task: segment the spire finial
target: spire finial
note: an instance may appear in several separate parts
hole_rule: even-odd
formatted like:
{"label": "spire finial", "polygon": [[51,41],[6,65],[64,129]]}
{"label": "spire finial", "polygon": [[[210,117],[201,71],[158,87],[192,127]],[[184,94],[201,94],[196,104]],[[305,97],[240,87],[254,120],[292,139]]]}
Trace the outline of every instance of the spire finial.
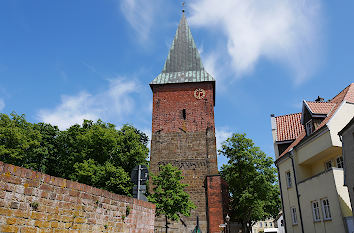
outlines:
{"label": "spire finial", "polygon": [[185,2],[182,2],[182,10],[183,14],[185,11],[184,6],[185,8]]}

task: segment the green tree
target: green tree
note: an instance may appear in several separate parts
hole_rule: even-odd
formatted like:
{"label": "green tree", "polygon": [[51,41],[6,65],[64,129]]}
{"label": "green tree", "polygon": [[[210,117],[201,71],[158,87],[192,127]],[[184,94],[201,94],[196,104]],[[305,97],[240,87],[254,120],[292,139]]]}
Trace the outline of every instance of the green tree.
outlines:
{"label": "green tree", "polygon": [[230,197],[230,205],[231,219],[242,224],[243,232],[250,232],[252,226],[258,221],[271,217],[275,218],[279,211],[280,207],[280,201],[279,190],[277,182],[276,170],[273,165],[273,160],[269,157],[256,146],[251,139],[246,138],[246,134],[239,134],[235,133],[222,144],[222,149],[218,151],[229,159],[227,164],[222,166],[221,170],[221,174],[227,182],[229,186]]}
{"label": "green tree", "polygon": [[60,133],[57,139],[58,147],[58,158],[57,156],[58,165],[54,173],[59,176],[97,187],[106,189],[113,192],[126,195],[130,195],[132,187],[130,180],[130,173],[135,166],[139,164],[147,164],[148,151],[147,144],[147,136],[143,133],[132,126],[128,125],[124,125],[121,129],[117,130],[113,124],[105,123],[100,120],[96,122],[85,120],[81,126],[77,124]]}
{"label": "green tree", "polygon": [[58,127],[43,123],[33,124],[26,121],[24,115],[18,115],[12,112],[11,116],[4,114],[0,114],[0,160],[4,162],[36,170],[51,175],[73,180],[100,188],[106,189],[119,194],[130,195],[132,187],[130,180],[130,172],[137,164],[147,164],[148,150],[147,146],[148,138],[144,133],[129,125],[124,125],[121,129],[117,129],[113,124],[105,123],[100,120],[96,122],[85,120],[82,125],[77,124],[72,126],[66,130],[60,131]]}
{"label": "green tree", "polygon": [[166,233],[168,232],[168,219],[175,221],[179,221],[181,215],[185,216],[189,216],[192,209],[196,208],[193,202],[189,201],[189,195],[183,189],[189,185],[181,183],[182,179],[183,179],[182,172],[175,167],[170,164],[166,164],[168,165],[158,167],[160,170],[157,176],[152,175],[152,179],[153,193],[149,194],[148,199],[152,203],[156,204],[156,216],[165,215],[166,223]]}
{"label": "green tree", "polygon": [[49,167],[53,161],[51,155],[56,152],[54,146],[50,145],[59,132],[58,128],[44,123],[34,124],[27,122],[24,115],[18,115],[12,112],[10,116],[4,114],[0,114],[0,160],[12,164],[47,173],[49,171]]}

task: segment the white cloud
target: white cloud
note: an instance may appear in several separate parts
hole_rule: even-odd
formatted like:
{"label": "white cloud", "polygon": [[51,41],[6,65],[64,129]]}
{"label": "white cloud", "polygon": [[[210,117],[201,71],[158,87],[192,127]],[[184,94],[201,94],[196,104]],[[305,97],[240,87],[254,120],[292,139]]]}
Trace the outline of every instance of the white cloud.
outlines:
{"label": "white cloud", "polygon": [[217,149],[221,149],[221,144],[227,139],[232,136],[232,132],[230,132],[230,130],[226,128],[216,128],[215,133],[216,135]]}
{"label": "white cloud", "polygon": [[251,72],[260,58],[264,57],[272,60],[276,60],[286,64],[295,72],[296,82],[300,83],[310,76],[315,69],[318,59],[320,33],[321,9],[320,0],[223,0],[222,2],[218,0],[195,0],[190,4],[191,12],[190,23],[194,25],[204,27],[214,31],[220,29],[222,33],[226,36],[225,48],[217,48],[212,52],[221,51],[227,53],[230,59],[230,65],[239,77]]}
{"label": "white cloud", "polygon": [[[216,128],[215,132],[216,136],[217,150],[221,149],[221,146],[224,141],[228,138],[232,136],[232,132],[227,128],[224,127],[220,128]],[[227,163],[228,159],[224,156],[220,154],[218,154],[218,168],[220,169],[222,165]]]}
{"label": "white cloud", "polygon": [[53,109],[43,109],[38,112],[38,116],[39,120],[45,122],[56,125],[61,129],[67,128],[76,123],[82,124],[83,119],[95,120],[100,119],[114,118],[117,121],[124,120],[122,119],[132,113],[135,108],[134,94],[138,93],[140,86],[136,81],[128,81],[123,78],[118,78],[109,81],[109,85],[107,89],[99,93],[93,94],[83,91],[76,95],[68,96],[63,95],[61,98],[61,103]]}
{"label": "white cloud", "polygon": [[5,103],[3,99],[1,97],[0,100],[0,111],[2,111],[5,107]]}
{"label": "white cloud", "polygon": [[140,37],[141,40],[144,41],[149,37],[150,31],[155,19],[156,14],[158,14],[157,9],[160,4],[161,6],[161,0],[152,0],[148,1],[144,0],[120,0],[120,7],[122,12],[129,23],[134,29]]}

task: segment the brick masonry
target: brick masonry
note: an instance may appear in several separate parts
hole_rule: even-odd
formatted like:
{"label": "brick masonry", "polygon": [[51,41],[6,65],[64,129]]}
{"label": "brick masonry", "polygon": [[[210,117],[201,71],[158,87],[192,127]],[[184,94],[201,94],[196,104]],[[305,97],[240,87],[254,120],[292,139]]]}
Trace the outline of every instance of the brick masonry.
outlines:
{"label": "brick masonry", "polygon": [[[191,217],[182,217],[183,222],[175,222],[171,224],[169,232],[174,233],[191,232],[196,224],[196,217],[199,216],[199,221],[202,232],[207,232],[207,208],[205,182],[205,178],[209,175],[214,175],[218,173],[217,166],[216,141],[215,136],[214,113],[214,86],[212,82],[204,82],[200,83],[188,83],[157,85],[152,85],[153,97],[152,132],[150,170],[153,174],[157,174],[159,165],[170,163],[182,170],[184,178],[183,182],[189,184],[186,190],[197,207],[191,214]],[[165,221],[163,217],[155,219],[155,228],[156,232],[164,232]],[[202,99],[195,99],[194,92],[197,88],[201,88],[205,90],[205,97]],[[185,110],[185,118],[183,115],[183,110]]]}
{"label": "brick masonry", "polygon": [[228,187],[226,182],[222,179],[220,175],[213,176],[209,176],[206,178],[207,196],[207,210],[208,228],[208,232],[213,233],[219,233],[221,229],[219,225],[225,223],[225,217],[228,213],[227,214],[229,200]]}
{"label": "brick masonry", "polygon": [[27,169],[7,164],[0,162],[0,232],[42,233],[57,232],[69,233],[80,232],[119,232],[150,233],[154,232],[154,226],[155,205],[142,201],[128,197],[115,194],[107,191],[64,179],[47,175]]}

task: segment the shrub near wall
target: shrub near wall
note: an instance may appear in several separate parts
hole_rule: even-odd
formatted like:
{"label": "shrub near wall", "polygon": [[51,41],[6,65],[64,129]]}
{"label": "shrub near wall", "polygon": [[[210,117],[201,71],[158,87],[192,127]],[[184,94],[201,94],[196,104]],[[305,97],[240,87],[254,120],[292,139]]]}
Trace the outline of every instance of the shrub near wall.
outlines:
{"label": "shrub near wall", "polygon": [[27,169],[7,164],[0,162],[0,232],[34,232],[38,233],[43,232],[131,232],[152,233],[154,230],[155,205],[150,203],[112,193],[86,185],[60,178],[54,177]]}

